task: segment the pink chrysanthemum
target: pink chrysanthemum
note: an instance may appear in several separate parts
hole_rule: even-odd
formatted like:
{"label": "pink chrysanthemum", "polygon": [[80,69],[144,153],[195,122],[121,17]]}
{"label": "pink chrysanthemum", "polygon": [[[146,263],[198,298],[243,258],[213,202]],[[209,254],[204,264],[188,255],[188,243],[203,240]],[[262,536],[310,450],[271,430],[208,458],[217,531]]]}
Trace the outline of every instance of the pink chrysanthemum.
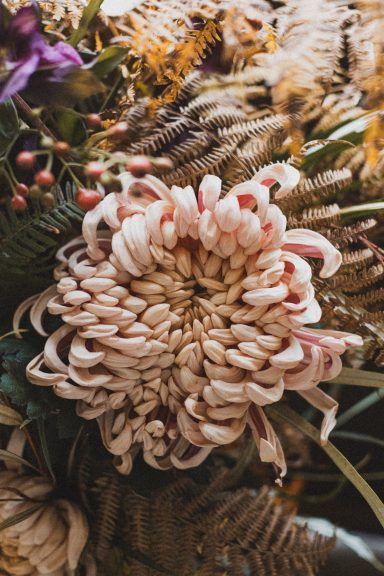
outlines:
{"label": "pink chrysanthemum", "polygon": [[1,470],[0,475],[0,523],[14,519],[19,514],[26,513],[37,502],[41,505],[22,521],[3,530],[0,541],[0,573],[4,576],[74,576],[82,553],[86,545],[89,531],[86,518],[76,504],[64,499],[53,499],[54,488],[47,478],[29,475],[13,470]]}
{"label": "pink chrysanthemum", "polygon": [[361,345],[361,338],[350,334],[305,328],[321,319],[321,311],[311,283],[311,267],[302,256],[325,259],[320,277],[329,277],[340,267],[341,255],[322,235],[309,230],[286,230],[286,218],[278,207],[270,202],[269,186],[280,184],[276,197],[282,197],[298,183],[299,173],[290,165],[278,164],[261,169],[252,180],[235,186],[221,199],[221,180],[215,176],[204,176],[197,197],[192,187],[169,189],[152,175],[138,180],[129,174],[122,175],[123,192],[109,194],[84,218],[83,237],[72,241],[57,254],[61,263],[56,272],[58,283],[33,302],[31,316],[34,326],[43,334],[42,318],[47,306],[49,314],[60,315],[64,324],[48,338],[44,352],[28,365],[28,377],[35,385],[51,385],[59,396],[76,400],[78,414],[87,419],[97,418],[105,447],[115,456],[121,472],[129,472],[136,449],[142,448],[146,462],[158,468],[197,466],[214,447],[234,442],[249,424],[263,461],[274,463],[282,476],[286,469],[280,443],[263,412],[263,406],[279,401],[286,390],[295,390],[324,414],[321,438],[325,441],[335,422],[336,402],[317,387],[318,382],[333,379],[341,369],[340,356],[348,345]]}

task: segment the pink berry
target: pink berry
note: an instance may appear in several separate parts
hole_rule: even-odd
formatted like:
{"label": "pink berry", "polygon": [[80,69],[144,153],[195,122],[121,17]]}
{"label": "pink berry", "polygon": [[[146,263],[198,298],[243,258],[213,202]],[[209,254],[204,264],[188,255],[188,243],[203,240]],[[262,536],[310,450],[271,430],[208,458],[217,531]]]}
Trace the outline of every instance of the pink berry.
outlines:
{"label": "pink berry", "polygon": [[34,165],[36,161],[35,157],[31,152],[27,151],[21,151],[16,157],[16,164],[20,167],[26,169],[31,169]]}
{"label": "pink berry", "polygon": [[16,190],[17,194],[23,197],[27,197],[29,194],[29,187],[22,183],[18,183],[16,186]]}
{"label": "pink berry", "polygon": [[147,174],[152,173],[153,169],[152,164],[147,157],[143,156],[136,156],[131,159],[127,164],[127,168],[131,173],[135,177],[139,178],[143,177]]}
{"label": "pink berry", "polygon": [[98,114],[92,113],[94,114],[88,114],[86,117],[86,122],[89,128],[94,129],[100,128],[102,124],[101,118]]}
{"label": "pink berry", "polygon": [[23,211],[27,208],[27,203],[24,197],[18,194],[14,196],[13,195],[11,202],[12,208],[16,211],[22,212]]}
{"label": "pink berry", "polygon": [[112,126],[108,131],[109,135],[114,138],[119,139],[123,138],[125,136],[128,129],[128,124],[125,122],[120,122]]}
{"label": "pink berry", "polygon": [[70,151],[70,146],[67,142],[63,141],[59,141],[55,143],[53,148],[54,148],[55,153],[59,156],[67,156]]}
{"label": "pink berry", "polygon": [[88,164],[86,168],[86,173],[93,181],[97,181],[102,175],[105,171],[105,167],[104,166],[101,162],[93,161]]}
{"label": "pink berry", "polygon": [[79,188],[77,192],[75,197],[76,201],[80,208],[81,208],[85,211],[91,210],[100,202],[101,198],[100,194],[96,190],[81,188]]}
{"label": "pink berry", "polygon": [[36,184],[44,188],[48,188],[54,184],[55,180],[55,178],[51,171],[45,170],[41,170],[36,174],[34,179]]}

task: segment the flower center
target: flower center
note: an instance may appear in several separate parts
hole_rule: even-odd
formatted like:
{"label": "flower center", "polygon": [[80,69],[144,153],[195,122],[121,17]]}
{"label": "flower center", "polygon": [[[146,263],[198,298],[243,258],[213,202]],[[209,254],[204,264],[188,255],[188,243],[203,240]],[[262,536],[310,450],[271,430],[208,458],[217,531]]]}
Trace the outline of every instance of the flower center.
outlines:
{"label": "flower center", "polygon": [[252,371],[257,371],[263,368],[268,359],[282,344],[282,339],[289,334],[289,329],[279,325],[279,334],[268,331],[270,325],[265,317],[270,306],[250,306],[241,299],[246,289],[242,286],[247,276],[244,265],[231,266],[231,260],[222,258],[212,252],[208,252],[200,243],[193,249],[189,249],[179,243],[174,249],[170,260],[158,265],[155,270],[131,281],[129,288],[131,294],[144,300],[148,306],[142,317],[142,322],[146,323],[151,310],[155,311],[150,318],[151,329],[155,331],[151,338],[175,341],[176,363],[182,367],[191,352],[195,354],[199,368],[194,372],[204,375],[203,361],[204,357],[216,365],[234,367]]}

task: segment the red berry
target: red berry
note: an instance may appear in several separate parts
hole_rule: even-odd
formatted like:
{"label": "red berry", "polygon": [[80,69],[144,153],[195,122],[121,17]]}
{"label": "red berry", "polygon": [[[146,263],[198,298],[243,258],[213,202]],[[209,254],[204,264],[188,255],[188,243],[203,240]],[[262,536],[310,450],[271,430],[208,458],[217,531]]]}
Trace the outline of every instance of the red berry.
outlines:
{"label": "red berry", "polygon": [[23,196],[23,197],[27,197],[29,194],[29,187],[22,183],[18,183],[16,186],[16,190],[17,194]]}
{"label": "red berry", "polygon": [[41,170],[36,174],[34,179],[36,184],[41,187],[48,188],[54,184],[55,180],[55,178],[51,171],[45,170]]}
{"label": "red berry", "polygon": [[27,169],[31,169],[34,165],[36,161],[35,157],[31,152],[27,151],[21,151],[16,157],[16,163],[19,167]]}
{"label": "red berry", "polygon": [[131,159],[127,164],[127,168],[131,173],[135,177],[140,178],[153,171],[153,168],[152,164],[147,157],[143,156],[136,156]]}
{"label": "red berry", "polygon": [[67,142],[61,141],[59,141],[54,144],[54,149],[55,153],[59,156],[66,156],[70,151],[70,146]]}
{"label": "red berry", "polygon": [[11,202],[12,208],[16,211],[24,211],[27,207],[27,203],[24,197],[18,194],[14,196],[13,195]]}
{"label": "red berry", "polygon": [[97,114],[93,113],[86,116],[86,122],[89,128],[94,129],[100,128],[102,124],[101,117]]}
{"label": "red berry", "polygon": [[109,135],[114,138],[118,139],[123,138],[128,130],[128,124],[125,122],[120,122],[112,126],[108,131]]}
{"label": "red berry", "polygon": [[86,173],[93,181],[97,181],[105,171],[105,168],[103,164],[99,162],[93,161],[88,164],[86,168]]}
{"label": "red berry", "polygon": [[76,201],[80,208],[81,208],[85,211],[91,210],[100,202],[101,198],[100,194],[96,190],[81,188],[79,188],[77,192],[75,197]]}

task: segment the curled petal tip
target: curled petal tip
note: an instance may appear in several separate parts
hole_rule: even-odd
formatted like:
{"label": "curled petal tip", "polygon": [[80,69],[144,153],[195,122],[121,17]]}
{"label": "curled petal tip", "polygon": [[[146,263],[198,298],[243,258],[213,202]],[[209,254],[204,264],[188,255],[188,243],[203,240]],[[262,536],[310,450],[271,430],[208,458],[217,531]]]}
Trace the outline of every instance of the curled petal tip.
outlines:
{"label": "curled petal tip", "polygon": [[324,264],[320,272],[320,277],[327,278],[336,273],[342,262],[342,255],[327,239],[320,234],[314,231],[306,229],[295,229],[287,231],[286,236],[287,242],[283,247],[284,250],[292,252],[301,256],[320,258],[324,259]]}

